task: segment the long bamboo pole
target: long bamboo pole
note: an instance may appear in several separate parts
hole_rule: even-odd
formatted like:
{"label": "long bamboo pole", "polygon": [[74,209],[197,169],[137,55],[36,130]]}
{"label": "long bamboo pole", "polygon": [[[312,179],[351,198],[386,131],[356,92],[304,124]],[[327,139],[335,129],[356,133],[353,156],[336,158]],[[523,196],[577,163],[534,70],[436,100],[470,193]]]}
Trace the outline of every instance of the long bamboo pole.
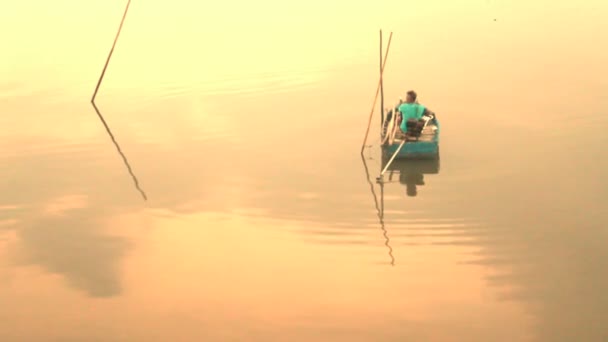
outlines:
{"label": "long bamboo pole", "polygon": [[144,199],[147,200],[147,196],[140,186],[138,180],[133,171],[126,157],[104,118],[97,106],[95,100],[105,74],[119,37],[130,6],[131,0],[128,0],[123,16],[112,46],[103,69],[91,99],[91,103],[116,148],[129,172],[136,188]]}
{"label": "long bamboo pole", "polygon": [[382,82],[382,75],[385,67],[392,38],[392,31],[389,36],[386,52],[384,56],[384,60],[382,64],[381,75],[378,84],[377,89],[373,103],[368,122],[368,124],[366,132],[363,143],[361,147],[361,154],[363,154],[365,149],[365,147],[369,133],[370,128],[373,115],[375,106],[376,106],[378,96],[380,91],[380,87]]}
{"label": "long bamboo pole", "polygon": [[380,69],[380,78],[381,80],[380,87],[381,105],[380,103],[381,123],[381,135],[384,123],[384,102],[383,81],[382,69],[383,53],[382,31],[383,30],[380,30],[380,51],[379,49],[380,55],[379,63]]}

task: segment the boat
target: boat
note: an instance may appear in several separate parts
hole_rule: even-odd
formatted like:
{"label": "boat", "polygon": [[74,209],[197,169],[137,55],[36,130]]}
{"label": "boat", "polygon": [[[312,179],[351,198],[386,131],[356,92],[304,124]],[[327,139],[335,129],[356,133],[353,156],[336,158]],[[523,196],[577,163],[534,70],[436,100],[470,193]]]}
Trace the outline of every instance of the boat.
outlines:
{"label": "boat", "polygon": [[439,159],[439,145],[440,125],[438,120],[435,115],[425,115],[417,122],[408,123],[408,132],[403,132],[395,121],[395,109],[386,110],[386,119],[383,124],[382,129],[382,142],[383,153],[391,157],[397,152],[394,159]]}

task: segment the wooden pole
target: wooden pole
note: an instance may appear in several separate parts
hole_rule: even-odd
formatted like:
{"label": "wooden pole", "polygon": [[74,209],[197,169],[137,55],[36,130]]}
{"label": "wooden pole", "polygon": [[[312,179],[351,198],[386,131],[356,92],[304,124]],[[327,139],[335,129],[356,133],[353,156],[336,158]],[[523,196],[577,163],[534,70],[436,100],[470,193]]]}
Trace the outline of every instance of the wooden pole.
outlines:
{"label": "wooden pole", "polygon": [[[366,132],[363,143],[361,147],[361,154],[363,154],[369,133],[370,128],[375,106],[376,106],[378,95],[379,95],[381,79],[380,79],[378,84],[376,93],[368,121],[368,124]],[[392,38],[392,31],[389,36],[389,39],[387,45],[386,51],[384,55],[384,60],[382,65],[381,74],[382,74],[386,65],[386,62]]]}
{"label": "wooden pole", "polygon": [[145,201],[147,197],[144,191],[140,188],[139,182],[132,169],[128,161],[126,156],[112,133],[109,126],[100,111],[95,102],[97,94],[99,90],[107,69],[118,40],[132,0],[128,0],[126,6],[123,16],[112,46],[102,71],[91,99],[91,103],[95,111],[102,123],[126,166],[128,171],[131,176],[135,186]]}
{"label": "wooden pole", "polygon": [[112,46],[101,74],[91,99],[91,102],[94,103],[97,94],[99,90],[101,84],[104,77],[111,58],[122,29],[125,20],[130,6],[131,0],[128,0],[125,10],[116,35]]}
{"label": "wooden pole", "polygon": [[384,123],[384,103],[383,82],[382,64],[383,58],[383,49],[382,34],[382,30],[380,30],[380,61],[379,59],[380,67],[380,90],[381,102],[380,106],[381,120],[381,125],[380,127],[381,131],[381,135]]}
{"label": "wooden pole", "polygon": [[395,152],[391,158],[385,166],[380,175],[378,178],[378,179],[382,179],[383,176],[386,171],[398,154],[402,148],[405,144],[407,140],[405,139],[404,139]]}

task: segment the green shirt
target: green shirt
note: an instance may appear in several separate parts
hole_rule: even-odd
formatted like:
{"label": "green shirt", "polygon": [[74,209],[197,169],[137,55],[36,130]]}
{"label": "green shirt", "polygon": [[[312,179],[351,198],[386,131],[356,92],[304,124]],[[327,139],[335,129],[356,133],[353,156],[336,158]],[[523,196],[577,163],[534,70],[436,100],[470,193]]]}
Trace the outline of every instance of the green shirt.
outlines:
{"label": "green shirt", "polygon": [[403,103],[397,108],[402,114],[401,130],[406,131],[406,124],[407,120],[411,119],[415,119],[417,120],[421,118],[424,113],[426,109],[424,106],[416,103]]}

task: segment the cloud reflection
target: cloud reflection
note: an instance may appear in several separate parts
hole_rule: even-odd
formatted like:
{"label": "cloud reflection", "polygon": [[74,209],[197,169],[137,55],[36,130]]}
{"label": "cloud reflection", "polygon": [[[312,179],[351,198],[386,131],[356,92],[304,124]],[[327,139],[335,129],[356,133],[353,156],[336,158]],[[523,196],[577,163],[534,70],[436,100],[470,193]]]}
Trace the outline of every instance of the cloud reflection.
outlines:
{"label": "cloud reflection", "polygon": [[123,238],[105,235],[99,231],[100,224],[99,219],[90,208],[73,209],[64,215],[47,215],[26,221],[16,232],[19,239],[19,250],[23,252],[23,263],[42,266],[48,272],[65,276],[67,282],[76,288],[85,292],[92,297],[112,297],[121,293],[120,274],[120,264],[131,245]]}

